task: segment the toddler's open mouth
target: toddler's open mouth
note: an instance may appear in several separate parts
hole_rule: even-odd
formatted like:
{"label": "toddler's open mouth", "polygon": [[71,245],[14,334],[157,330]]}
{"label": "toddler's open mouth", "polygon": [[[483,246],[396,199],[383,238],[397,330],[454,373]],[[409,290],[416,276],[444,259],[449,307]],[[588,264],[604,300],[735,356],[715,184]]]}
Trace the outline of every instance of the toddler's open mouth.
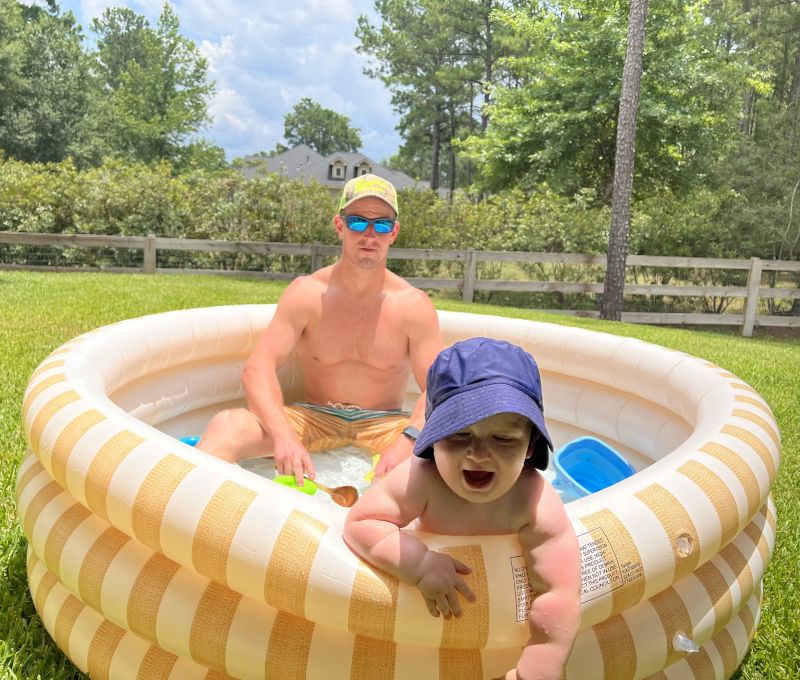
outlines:
{"label": "toddler's open mouth", "polygon": [[483,488],[489,485],[493,478],[494,472],[483,470],[463,470],[463,474],[466,484],[473,488]]}

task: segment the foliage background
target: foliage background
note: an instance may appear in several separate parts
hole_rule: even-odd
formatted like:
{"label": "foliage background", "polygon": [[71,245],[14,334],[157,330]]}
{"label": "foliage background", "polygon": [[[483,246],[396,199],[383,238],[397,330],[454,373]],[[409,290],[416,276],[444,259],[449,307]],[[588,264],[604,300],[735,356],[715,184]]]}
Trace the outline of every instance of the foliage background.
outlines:
{"label": "foliage background", "polygon": [[[178,173],[170,163],[147,164],[111,159],[94,168],[78,169],[70,159],[57,163],[28,163],[0,157],[0,231],[135,236],[155,235],[166,237],[244,241],[337,244],[331,221],[337,198],[326,188],[270,173],[247,180],[234,168],[188,170]],[[457,191],[451,198],[432,191],[403,190],[399,194],[401,230],[396,245],[401,248],[498,250],[603,254],[607,246],[610,209],[589,188],[567,197],[542,184],[532,189],[508,188],[478,200],[466,191]],[[668,190],[654,191],[636,200],[629,244],[631,254],[735,258],[797,256],[789,241],[797,236],[777,220],[765,223],[749,206],[747,197],[733,189],[700,188],[681,198]],[[0,264],[141,267],[141,252],[116,249],[92,250],[0,245]],[[295,273],[308,271],[308,258],[159,250],[158,267],[214,268]],[[595,282],[603,280],[603,267],[480,264],[478,277]],[[636,268],[631,278],[639,283],[690,283],[696,285],[745,285],[746,271]],[[477,301],[552,309],[595,309],[598,300],[591,294],[538,294],[481,291],[476,294]],[[734,298],[693,298],[658,296],[630,296],[625,303],[627,311],[724,312]],[[461,278],[462,262],[394,260],[391,269],[403,276]],[[794,313],[791,300],[770,302],[769,313]],[[797,286],[796,280],[785,277],[784,285]]]}
{"label": "foliage background", "polygon": [[[238,240],[254,240],[294,243],[336,243],[330,220],[336,209],[336,198],[324,187],[270,174],[247,180],[235,169],[195,170],[177,174],[168,162],[151,165],[110,159],[96,167],[79,171],[71,160],[54,163],[28,163],[0,157],[0,230],[46,233],[132,235]],[[609,207],[597,203],[591,189],[566,197],[542,185],[530,190],[516,188],[499,191],[478,202],[467,192],[457,192],[451,200],[431,191],[406,190],[399,192],[401,231],[396,245],[403,247],[594,253],[606,251]],[[637,200],[631,235],[631,254],[773,258],[785,241],[785,224],[768,228],[755,214],[748,219],[747,199],[731,189],[715,191],[700,188],[689,197],[678,198],[669,192],[655,192]],[[784,256],[795,254],[788,248],[784,249]],[[734,211],[739,219],[729,220]]]}

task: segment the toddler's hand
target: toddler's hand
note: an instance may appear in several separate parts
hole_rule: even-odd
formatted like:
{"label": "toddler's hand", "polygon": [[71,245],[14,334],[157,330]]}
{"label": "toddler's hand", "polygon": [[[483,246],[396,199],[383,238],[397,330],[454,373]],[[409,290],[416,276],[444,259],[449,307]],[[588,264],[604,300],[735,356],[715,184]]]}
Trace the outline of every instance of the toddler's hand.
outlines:
{"label": "toddler's hand", "polygon": [[475,602],[475,596],[460,574],[468,574],[472,571],[467,565],[448,555],[429,549],[420,566],[423,575],[416,584],[423,596],[429,611],[434,617],[438,617],[440,613],[447,619],[451,616],[460,617],[462,613],[457,591],[461,593],[468,601]]}

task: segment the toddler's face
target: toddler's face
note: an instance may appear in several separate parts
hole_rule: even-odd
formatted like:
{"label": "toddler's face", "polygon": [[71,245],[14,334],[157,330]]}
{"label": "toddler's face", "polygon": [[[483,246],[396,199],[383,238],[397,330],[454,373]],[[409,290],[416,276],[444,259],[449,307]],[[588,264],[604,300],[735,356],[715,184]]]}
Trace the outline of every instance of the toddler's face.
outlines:
{"label": "toddler's face", "polygon": [[434,457],[437,468],[443,480],[455,494],[472,502],[487,502],[495,500],[510,490],[520,476],[525,461],[530,455],[529,446],[533,425],[526,417],[513,413],[500,413],[480,421],[434,444]]}

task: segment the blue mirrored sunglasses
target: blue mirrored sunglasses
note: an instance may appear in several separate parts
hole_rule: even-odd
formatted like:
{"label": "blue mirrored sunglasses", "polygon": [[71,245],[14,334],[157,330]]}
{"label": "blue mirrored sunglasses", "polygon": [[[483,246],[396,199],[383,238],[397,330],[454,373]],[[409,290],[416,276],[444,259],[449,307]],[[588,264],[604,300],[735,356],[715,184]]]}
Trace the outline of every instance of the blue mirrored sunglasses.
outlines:
{"label": "blue mirrored sunglasses", "polygon": [[389,234],[393,229],[395,222],[394,218],[380,218],[372,220],[358,215],[348,215],[344,217],[346,225],[349,229],[355,232],[364,232],[371,224],[377,234]]}

